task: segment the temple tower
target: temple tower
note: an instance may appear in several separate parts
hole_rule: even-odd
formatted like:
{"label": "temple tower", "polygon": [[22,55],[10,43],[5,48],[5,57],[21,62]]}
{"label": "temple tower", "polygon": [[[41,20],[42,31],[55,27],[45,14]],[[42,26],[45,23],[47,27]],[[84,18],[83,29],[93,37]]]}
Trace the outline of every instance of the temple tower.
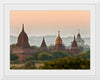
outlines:
{"label": "temple tower", "polygon": [[77,43],[75,39],[75,35],[74,38],[74,39],[71,45],[71,47],[69,51],[71,55],[76,54],[80,53],[79,52]]}
{"label": "temple tower", "polygon": [[41,50],[45,52],[48,52],[47,46],[45,41],[44,36],[43,38],[40,49]]}
{"label": "temple tower", "polygon": [[24,24],[22,24],[22,30],[18,37],[17,43],[15,47],[11,49],[11,53],[18,55],[19,57],[20,62],[21,62],[25,61],[28,56],[32,56],[35,51],[34,52],[34,48],[30,47],[30,46],[28,42],[28,37],[24,30]]}
{"label": "temple tower", "polygon": [[62,40],[60,36],[60,31],[58,31],[58,37],[56,38],[55,45],[53,48],[53,50],[55,50],[66,51],[65,47],[62,43]]}
{"label": "temple tower", "polygon": [[25,48],[29,48],[30,46],[28,42],[28,37],[24,30],[24,24],[22,24],[22,30],[18,37],[18,39],[16,47]]}
{"label": "temple tower", "polygon": [[78,31],[77,37],[76,41],[79,48],[80,46],[83,47],[84,45],[84,41],[81,37],[79,28]]}

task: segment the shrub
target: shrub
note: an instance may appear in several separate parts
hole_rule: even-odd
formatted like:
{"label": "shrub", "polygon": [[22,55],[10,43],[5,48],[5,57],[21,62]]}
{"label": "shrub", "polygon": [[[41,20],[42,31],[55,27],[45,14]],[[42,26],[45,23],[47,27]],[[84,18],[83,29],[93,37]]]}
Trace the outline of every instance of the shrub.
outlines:
{"label": "shrub", "polygon": [[55,59],[67,57],[70,56],[66,53],[61,51],[55,51],[51,52],[51,53],[54,58]]}
{"label": "shrub", "polygon": [[83,59],[90,59],[90,50],[89,50],[85,52],[81,52],[80,54],[74,55],[74,57],[79,57]]}
{"label": "shrub", "polygon": [[35,60],[35,57],[34,56],[30,56],[26,58],[26,61],[33,60]]}
{"label": "shrub", "polygon": [[34,61],[27,61],[25,64],[24,68],[27,69],[35,69],[36,68],[35,65]]}
{"label": "shrub", "polygon": [[90,60],[88,59],[83,59],[75,57],[68,57],[64,58],[60,58],[56,60],[47,62],[48,63],[45,63],[43,67],[40,68],[45,69],[90,69]]}
{"label": "shrub", "polygon": [[43,52],[39,54],[38,57],[39,60],[52,60],[53,58],[53,56],[52,55],[45,52]]}
{"label": "shrub", "polygon": [[19,57],[15,54],[11,53],[10,56],[10,60],[18,60]]}
{"label": "shrub", "polygon": [[14,44],[10,45],[10,48],[14,48],[16,45],[17,44]]}

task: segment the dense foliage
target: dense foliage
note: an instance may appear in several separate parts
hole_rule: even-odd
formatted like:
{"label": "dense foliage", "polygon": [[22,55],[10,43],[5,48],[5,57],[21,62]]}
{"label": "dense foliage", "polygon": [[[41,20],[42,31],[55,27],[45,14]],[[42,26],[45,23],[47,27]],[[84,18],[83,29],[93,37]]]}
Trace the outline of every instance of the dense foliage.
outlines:
{"label": "dense foliage", "polygon": [[26,61],[33,60],[35,60],[35,57],[34,56],[30,56],[26,58]]}
{"label": "dense foliage", "polygon": [[90,59],[90,50],[89,50],[85,52],[81,52],[80,54],[74,55],[74,57],[79,57],[83,59]]}
{"label": "dense foliage", "polygon": [[48,63],[45,63],[43,67],[41,67],[39,68],[46,69],[90,69],[90,60],[88,59],[83,59],[75,57],[67,57],[65,58],[60,58],[56,60],[47,62]]}
{"label": "dense foliage", "polygon": [[53,58],[53,56],[52,55],[45,52],[43,52],[39,54],[38,57],[39,60],[52,60]]}
{"label": "dense foliage", "polygon": [[[37,68],[42,69],[90,69],[90,50],[86,51],[87,52],[82,52],[79,54],[74,54],[71,58],[71,55],[69,53],[60,51],[53,51],[48,53],[46,52],[41,51],[40,48],[40,47],[33,46],[36,51],[37,52],[33,53],[33,56],[31,56],[27,57],[25,62],[21,63],[20,62],[18,59],[20,58],[16,55],[12,53],[10,53],[10,61],[11,59],[10,63],[15,65],[10,67],[12,68],[10,69],[39,69]],[[16,44],[13,44],[9,47],[12,48],[16,46]],[[52,49],[53,45],[51,45],[47,48],[49,49]],[[81,47],[78,49],[81,51],[83,51],[83,48]],[[15,66],[17,65],[21,65],[19,64],[24,64],[21,66]],[[44,65],[41,65],[42,64]]]}
{"label": "dense foliage", "polygon": [[52,51],[51,54],[54,58],[55,59],[67,57],[69,57],[69,54],[61,51]]}
{"label": "dense foliage", "polygon": [[16,55],[12,53],[10,55],[10,60],[18,60],[19,57]]}
{"label": "dense foliage", "polygon": [[14,48],[16,45],[17,44],[14,44],[10,45],[10,48]]}

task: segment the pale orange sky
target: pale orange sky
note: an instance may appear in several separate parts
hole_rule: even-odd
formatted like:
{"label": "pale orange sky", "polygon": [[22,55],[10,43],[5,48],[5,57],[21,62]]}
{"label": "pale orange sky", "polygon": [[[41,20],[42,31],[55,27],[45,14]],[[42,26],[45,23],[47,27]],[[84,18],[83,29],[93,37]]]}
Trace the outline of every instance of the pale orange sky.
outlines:
{"label": "pale orange sky", "polygon": [[25,25],[25,29],[26,33],[30,36],[38,36],[53,35],[57,35],[57,32],[59,29],[62,37],[73,36],[74,34],[77,35],[78,29],[79,28],[81,32],[81,35],[84,37],[89,37],[90,33],[90,11],[83,11],[83,10],[78,11],[74,10],[76,11],[60,10],[59,11],[53,10],[55,11],[51,10],[47,11],[48,10],[42,11],[44,10],[40,10],[34,11],[36,10],[30,11],[21,11],[15,10],[17,11],[10,11],[10,33],[11,35],[15,35],[18,36],[21,31],[22,25],[23,24]]}

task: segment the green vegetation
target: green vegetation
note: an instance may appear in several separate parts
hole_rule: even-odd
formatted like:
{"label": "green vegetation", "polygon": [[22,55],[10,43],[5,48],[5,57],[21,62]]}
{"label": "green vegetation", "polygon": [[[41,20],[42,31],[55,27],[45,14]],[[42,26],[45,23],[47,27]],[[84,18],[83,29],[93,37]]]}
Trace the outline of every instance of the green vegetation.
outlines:
{"label": "green vegetation", "polygon": [[10,44],[10,49],[15,47],[16,45],[17,44],[12,44],[11,46]]}
{"label": "green vegetation", "polygon": [[[10,53],[10,64],[11,64],[10,68],[13,69],[90,69],[90,50],[85,52],[81,52],[80,54],[76,54],[72,56],[67,52],[57,51],[53,51],[50,53],[44,52],[40,50],[40,47],[33,46],[35,47],[33,48],[37,51],[34,53],[33,54],[33,55],[26,58],[26,61],[22,63],[21,64],[19,60],[18,60],[19,58],[16,54]],[[16,44],[14,44],[10,46],[11,48],[15,47]],[[51,48],[54,46],[52,45],[51,45],[47,48]],[[82,51],[82,49],[80,46],[80,51]]]}
{"label": "green vegetation", "polygon": [[54,58],[52,59],[64,58],[65,57],[69,57],[69,54],[61,51],[52,51],[51,54]]}
{"label": "green vegetation", "polygon": [[18,60],[11,60],[10,63],[13,64],[19,64],[21,62]]}
{"label": "green vegetation", "polygon": [[30,56],[26,58],[26,61],[35,60],[35,57],[34,56]]}
{"label": "green vegetation", "polygon": [[65,58],[60,58],[56,60],[52,61],[50,61],[44,64],[45,65],[39,68],[43,69],[90,69],[90,59],[83,59],[75,57],[67,57]]}
{"label": "green vegetation", "polygon": [[16,54],[10,53],[10,63],[13,64],[17,64],[21,62],[18,60],[19,58]]}
{"label": "green vegetation", "polygon": [[81,52],[80,54],[74,55],[74,57],[79,57],[83,59],[90,59],[90,50],[89,50],[85,52]]}
{"label": "green vegetation", "polygon": [[16,55],[12,53],[10,54],[10,58],[11,62],[13,60],[18,60],[19,57]]}
{"label": "green vegetation", "polygon": [[79,49],[80,52],[83,52],[83,47],[80,46]]}
{"label": "green vegetation", "polygon": [[24,68],[27,69],[35,69],[36,68],[35,65],[34,61],[27,61],[25,64]]}
{"label": "green vegetation", "polygon": [[45,52],[43,52],[39,54],[38,57],[39,60],[52,60],[53,58],[53,56],[52,55]]}

